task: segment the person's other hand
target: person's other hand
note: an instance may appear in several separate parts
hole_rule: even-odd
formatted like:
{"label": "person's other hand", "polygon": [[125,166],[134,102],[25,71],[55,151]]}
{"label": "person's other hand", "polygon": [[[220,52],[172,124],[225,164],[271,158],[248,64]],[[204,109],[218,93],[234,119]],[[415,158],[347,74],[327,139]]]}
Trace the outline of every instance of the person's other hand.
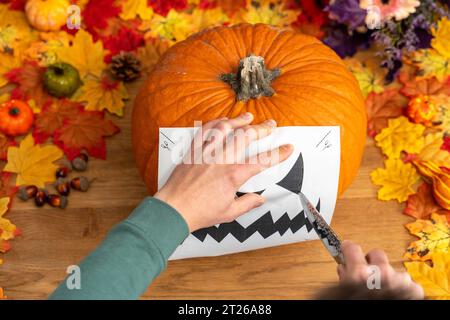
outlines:
{"label": "person's other hand", "polygon": [[424,298],[423,288],[413,281],[407,272],[397,272],[390,264],[387,256],[384,251],[375,249],[371,251],[365,256],[360,246],[350,241],[344,241],[342,244],[342,251],[344,256],[345,264],[339,265],[337,269],[340,281],[340,285],[334,288],[328,290],[321,295],[321,298],[330,299],[411,299],[415,300]]}
{"label": "person's other hand", "polygon": [[[245,157],[245,149],[251,142],[268,136],[276,126],[275,120],[269,120],[257,125],[249,125],[253,120],[252,114],[246,113],[234,119],[220,119],[209,122],[202,127],[202,134],[197,134],[192,143],[189,154],[195,161],[202,160],[200,164],[187,164],[183,163],[177,166],[163,188],[155,194],[155,197],[167,203],[176,209],[184,218],[191,232],[206,227],[225,222],[230,222],[246,212],[263,204],[265,199],[256,193],[248,193],[236,199],[236,191],[250,178],[263,170],[288,158],[293,150],[293,145],[285,145],[266,153],[262,153],[244,161],[235,161]],[[211,158],[221,151],[224,162],[215,161],[211,164]]]}

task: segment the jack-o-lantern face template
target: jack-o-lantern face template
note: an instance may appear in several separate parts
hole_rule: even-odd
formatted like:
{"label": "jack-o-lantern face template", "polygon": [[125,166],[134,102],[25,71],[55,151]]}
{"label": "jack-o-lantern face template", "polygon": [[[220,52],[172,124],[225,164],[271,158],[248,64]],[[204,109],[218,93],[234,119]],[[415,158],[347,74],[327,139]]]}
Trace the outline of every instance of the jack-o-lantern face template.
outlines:
{"label": "jack-o-lantern face template", "polygon": [[[238,241],[243,242],[250,238],[253,234],[257,232],[265,239],[278,232],[282,236],[289,228],[294,234],[305,226],[309,233],[312,227],[299,205],[299,211],[292,219],[286,211],[278,220],[274,221],[270,210],[265,213],[249,225],[245,227],[235,220],[229,223],[225,223],[215,226],[198,230],[191,234],[203,243],[208,235],[218,242],[220,242],[231,233]],[[303,158],[301,152],[296,161],[285,177],[276,183],[274,187],[283,189],[282,192],[298,194],[302,190],[304,167]],[[268,191],[270,188],[255,192],[261,195]],[[320,198],[316,207],[320,212]],[[247,194],[238,192],[237,197]]]}

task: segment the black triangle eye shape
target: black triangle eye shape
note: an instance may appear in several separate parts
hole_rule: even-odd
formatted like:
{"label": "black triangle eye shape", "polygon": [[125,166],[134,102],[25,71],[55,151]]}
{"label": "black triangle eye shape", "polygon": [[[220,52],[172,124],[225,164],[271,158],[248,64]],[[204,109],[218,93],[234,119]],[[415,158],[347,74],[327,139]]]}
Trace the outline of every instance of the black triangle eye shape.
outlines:
{"label": "black triangle eye shape", "polygon": [[[301,191],[302,187],[303,178],[304,172],[304,166],[302,154],[300,153],[296,161],[290,170],[284,178],[278,182],[276,184],[285,189],[297,194]],[[236,197],[240,197],[248,193],[244,192],[236,192]],[[260,195],[265,191],[265,189],[260,191],[254,192],[250,192]]]}
{"label": "black triangle eye shape", "polygon": [[266,190],[264,188],[263,190],[255,192],[236,192],[236,197],[238,197],[238,198],[242,196],[250,193],[254,193],[260,195]]}
{"label": "black triangle eye shape", "polygon": [[290,191],[297,194],[301,192],[303,180],[304,172],[304,164],[303,160],[302,153],[300,153],[296,161],[290,170],[284,178],[276,184],[281,187]]}

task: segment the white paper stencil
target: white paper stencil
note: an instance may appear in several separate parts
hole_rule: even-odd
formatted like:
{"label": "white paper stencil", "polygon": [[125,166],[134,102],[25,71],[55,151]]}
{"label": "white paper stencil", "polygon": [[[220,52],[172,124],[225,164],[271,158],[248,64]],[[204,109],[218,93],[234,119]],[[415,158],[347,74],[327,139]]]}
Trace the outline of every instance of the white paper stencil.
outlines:
{"label": "white paper stencil", "polygon": [[[297,194],[300,183],[302,192],[316,205],[326,221],[330,223],[335,206],[338,188],[340,160],[340,136],[339,127],[281,127],[276,129],[272,135],[252,144],[248,151],[249,155],[274,148],[287,143],[294,145],[294,152],[286,161],[268,169],[247,181],[240,189],[240,193],[256,192],[261,193],[267,200],[263,206],[250,211],[233,222],[214,226],[194,232],[179,246],[170,259],[180,259],[193,257],[222,255],[314,239],[319,239],[306,219]],[[190,145],[197,128],[160,128],[158,176],[158,189],[163,186],[174,168]],[[179,154],[180,158],[174,160],[174,154]]]}

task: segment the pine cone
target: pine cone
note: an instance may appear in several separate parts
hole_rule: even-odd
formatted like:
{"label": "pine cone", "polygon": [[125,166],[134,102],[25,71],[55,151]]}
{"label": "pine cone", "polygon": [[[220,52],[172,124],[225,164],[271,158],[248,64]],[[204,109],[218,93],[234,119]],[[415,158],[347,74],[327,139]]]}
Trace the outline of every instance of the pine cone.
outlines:
{"label": "pine cone", "polygon": [[112,75],[115,79],[120,80],[126,82],[130,82],[136,79],[140,76],[141,68],[141,63],[138,59],[133,53],[129,52],[121,52],[113,57],[109,66],[109,69]]}

